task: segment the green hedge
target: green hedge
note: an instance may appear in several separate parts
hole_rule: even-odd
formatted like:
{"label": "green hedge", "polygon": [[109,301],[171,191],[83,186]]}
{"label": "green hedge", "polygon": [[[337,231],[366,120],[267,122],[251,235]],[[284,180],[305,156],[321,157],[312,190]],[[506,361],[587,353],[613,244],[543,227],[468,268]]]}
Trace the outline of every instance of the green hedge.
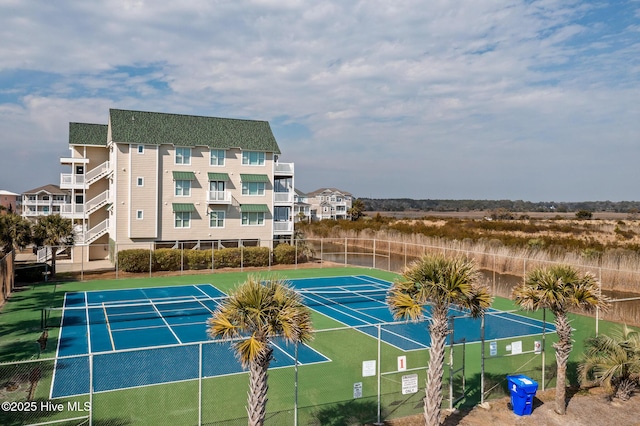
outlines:
{"label": "green hedge", "polygon": [[[156,249],[152,254],[153,271],[168,271],[212,269],[212,259],[214,269],[226,268],[255,267],[262,267],[269,266],[271,253],[268,247],[247,247],[243,248],[227,248],[215,250],[198,250]],[[125,272],[149,272],[150,249],[130,249],[118,252],[118,269]],[[274,262],[280,264],[295,264],[295,248],[285,244],[280,244],[274,251]],[[298,262],[302,261],[299,256]]]}

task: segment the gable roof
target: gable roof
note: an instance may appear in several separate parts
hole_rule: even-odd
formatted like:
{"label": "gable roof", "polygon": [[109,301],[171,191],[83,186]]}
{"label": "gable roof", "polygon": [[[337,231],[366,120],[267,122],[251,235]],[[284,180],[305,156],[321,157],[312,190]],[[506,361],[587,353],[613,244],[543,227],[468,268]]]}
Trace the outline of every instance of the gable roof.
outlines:
{"label": "gable roof", "polygon": [[69,125],[69,145],[90,145],[107,146],[107,138],[108,126],[101,124],[75,123],[71,122]]}
{"label": "gable roof", "polygon": [[280,154],[280,150],[268,122],[260,121],[222,118],[151,112],[109,109],[109,123],[111,130],[111,139],[117,143],[134,143],[158,145],[163,144],[172,144],[178,146],[206,146],[223,149],[234,148],[272,152]]}
{"label": "gable roof", "polygon": [[66,195],[70,192],[69,191],[60,189],[60,187],[52,184],[49,184],[23,192],[23,194],[37,194],[42,192],[46,192],[55,195]]}
{"label": "gable roof", "polygon": [[347,196],[351,196],[352,194],[348,192],[339,190],[340,189],[334,188],[321,188],[307,194],[310,197],[314,197],[323,193],[327,193],[331,194],[335,193]]}

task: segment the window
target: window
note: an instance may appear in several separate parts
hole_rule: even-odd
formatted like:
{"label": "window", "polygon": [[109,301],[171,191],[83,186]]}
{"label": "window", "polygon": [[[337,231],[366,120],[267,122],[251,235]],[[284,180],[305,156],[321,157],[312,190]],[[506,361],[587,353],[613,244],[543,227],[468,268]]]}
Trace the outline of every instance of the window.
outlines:
{"label": "window", "polygon": [[185,147],[176,147],[175,156],[175,164],[191,165],[191,161],[190,163],[191,156],[191,148]]}
{"label": "window", "polygon": [[225,212],[223,211],[211,211],[210,214],[210,227],[213,228],[224,228]]}
{"label": "window", "polygon": [[210,165],[213,166],[224,166],[225,164],[225,151],[223,150],[218,150],[212,149],[210,152]]}
{"label": "window", "polygon": [[142,177],[138,177],[137,180],[137,186],[140,187],[144,186],[144,178]]}
{"label": "window", "polygon": [[175,183],[175,196],[181,196],[186,197],[190,196],[191,182],[190,180],[176,180]]}
{"label": "window", "polygon": [[143,218],[143,210],[137,210],[136,213],[136,219],[138,220],[142,220]]}
{"label": "window", "polygon": [[190,228],[191,212],[175,212],[175,228]]}
{"label": "window", "polygon": [[265,194],[265,182],[242,182],[242,195],[253,195],[257,196]]}
{"label": "window", "polygon": [[253,151],[243,151],[242,156],[242,165],[265,165],[265,152]]}
{"label": "window", "polygon": [[264,212],[243,212],[242,215],[242,225],[253,226],[264,225],[264,216],[265,216]]}
{"label": "window", "polygon": [[143,154],[144,152],[144,145],[139,145],[138,144],[137,149],[138,154]]}
{"label": "window", "polygon": [[221,201],[225,200],[225,181],[210,181],[210,194],[209,201]]}

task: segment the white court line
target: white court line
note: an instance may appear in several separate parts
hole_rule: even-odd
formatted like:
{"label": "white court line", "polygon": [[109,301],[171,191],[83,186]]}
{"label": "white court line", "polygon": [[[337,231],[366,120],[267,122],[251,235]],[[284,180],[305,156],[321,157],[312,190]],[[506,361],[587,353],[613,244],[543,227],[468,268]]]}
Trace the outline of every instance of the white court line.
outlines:
{"label": "white court line", "polygon": [[159,310],[157,308],[153,302],[151,300],[151,304],[162,320],[165,323],[169,330],[180,344],[182,344],[182,342],[178,337]]}
{"label": "white court line", "polygon": [[103,303],[103,310],[108,331],[111,344],[113,350],[115,350],[115,345],[109,320],[105,305]]}

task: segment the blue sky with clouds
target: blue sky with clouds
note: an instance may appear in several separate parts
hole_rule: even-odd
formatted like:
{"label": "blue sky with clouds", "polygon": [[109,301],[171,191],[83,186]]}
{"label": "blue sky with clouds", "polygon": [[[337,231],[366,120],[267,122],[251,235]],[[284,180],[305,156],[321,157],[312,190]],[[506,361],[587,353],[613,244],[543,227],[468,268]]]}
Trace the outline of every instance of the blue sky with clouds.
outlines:
{"label": "blue sky with clouds", "polygon": [[138,0],[47,1],[0,0],[0,189],[20,192],[59,180],[59,173],[70,171],[60,165],[59,159],[68,155],[68,122],[106,123],[108,108],[116,108],[264,120],[269,121],[283,153],[281,160],[296,163],[296,186],[304,192],[327,186],[341,188],[357,196],[378,198],[517,199],[536,201],[640,200],[640,0],[507,0],[422,0],[305,1],[301,0],[183,0],[178,2]]}

